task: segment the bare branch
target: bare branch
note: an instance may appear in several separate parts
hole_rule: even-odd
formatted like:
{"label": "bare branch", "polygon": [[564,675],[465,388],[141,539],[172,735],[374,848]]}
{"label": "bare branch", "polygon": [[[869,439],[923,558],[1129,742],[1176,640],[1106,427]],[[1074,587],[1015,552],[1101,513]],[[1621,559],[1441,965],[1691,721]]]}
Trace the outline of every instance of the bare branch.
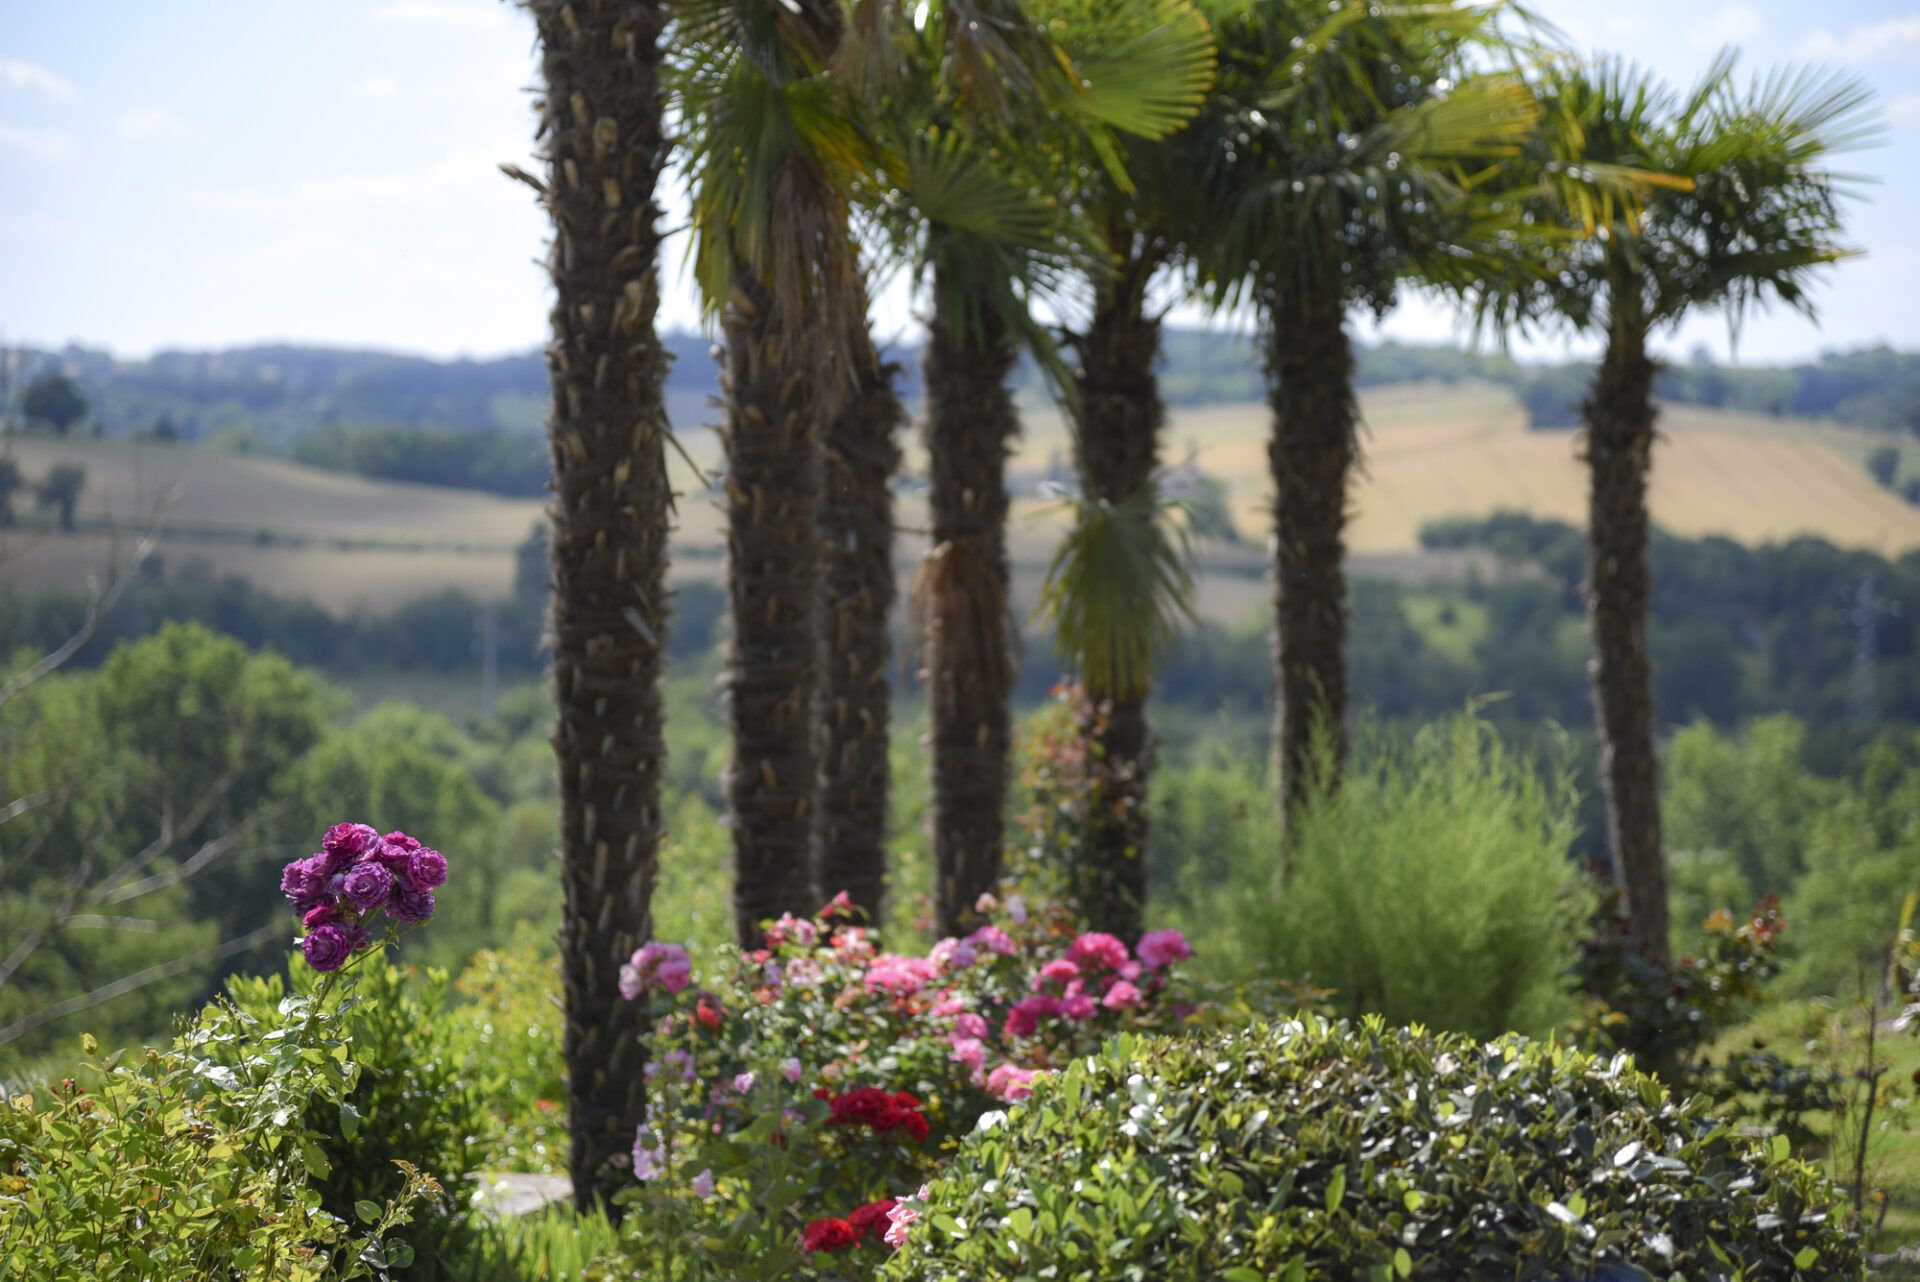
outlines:
{"label": "bare branch", "polygon": [[4,824],[39,807],[51,799],[56,791],[52,788],[46,788],[36,793],[18,799],[4,806],[0,806],[0,824]]}
{"label": "bare branch", "polygon": [[136,540],[134,551],[127,565],[110,578],[105,588],[92,596],[80,627],[60,646],[0,686],[0,708],[38,681],[65,664],[93,637],[112,608],[137,579],[137,570],[150,554],[154,545],[154,535],[146,534]]}
{"label": "bare branch", "polygon": [[139,933],[156,933],[160,927],[156,919],[112,916],[96,914],[75,914],[66,918],[63,924],[64,929],[94,929],[117,930]]}
{"label": "bare branch", "polygon": [[184,972],[205,961],[222,959],[254,947],[287,928],[283,924],[273,923],[261,927],[244,936],[207,947],[135,973],[83,994],[28,1013],[13,1023],[0,1028],[0,1045],[5,1045],[47,1023],[73,1013],[103,1004],[125,994]]}

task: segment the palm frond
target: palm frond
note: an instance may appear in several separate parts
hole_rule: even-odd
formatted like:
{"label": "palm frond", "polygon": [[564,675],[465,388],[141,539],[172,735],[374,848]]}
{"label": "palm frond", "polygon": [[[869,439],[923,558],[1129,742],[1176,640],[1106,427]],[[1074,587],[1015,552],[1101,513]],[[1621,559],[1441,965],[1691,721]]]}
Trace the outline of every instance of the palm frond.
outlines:
{"label": "palm frond", "polygon": [[1185,0],[1140,0],[1132,4],[1103,4],[1092,6],[1085,22],[1066,22],[1067,48],[1080,81],[1079,109],[1091,120],[1118,131],[1145,138],[1159,138],[1183,126],[1201,104],[1215,74],[1215,51],[1211,28],[1200,10]]}
{"label": "palm frond", "polygon": [[1051,563],[1034,618],[1052,627],[1056,652],[1075,668],[1094,699],[1144,695],[1155,671],[1193,619],[1194,585],[1185,530],[1176,524],[1177,506],[1162,501],[1150,486],[1115,504],[1087,497],[1073,501],[1073,520]]}

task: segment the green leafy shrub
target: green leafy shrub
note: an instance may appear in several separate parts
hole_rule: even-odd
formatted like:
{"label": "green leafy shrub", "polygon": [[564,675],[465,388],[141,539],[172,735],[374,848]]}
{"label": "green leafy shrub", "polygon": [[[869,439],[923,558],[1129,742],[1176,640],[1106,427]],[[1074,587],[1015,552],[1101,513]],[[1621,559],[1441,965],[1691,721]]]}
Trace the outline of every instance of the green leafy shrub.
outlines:
{"label": "green leafy shrub", "polygon": [[494,1169],[546,1173],[565,1172],[568,1153],[565,1110],[566,1086],[557,958],[550,943],[523,925],[509,948],[477,952],[454,984],[462,1003],[452,1011],[450,1032],[458,1060],[482,1095],[491,1126],[486,1147],[489,1165]]}
{"label": "green leafy shrub", "polygon": [[[480,1077],[505,1074],[505,1066],[469,1065],[455,1031],[449,977],[439,970],[409,973],[375,950],[358,965],[353,998],[341,1002],[340,1025],[358,1074],[340,1101],[314,1100],[308,1122],[327,1160],[328,1171],[314,1180],[324,1208],[336,1216],[349,1217],[360,1202],[391,1198],[403,1181],[396,1162],[410,1162],[442,1185],[455,1209],[466,1205],[491,1127]],[[286,980],[276,975],[263,978],[238,978],[230,986],[235,1001],[268,1034],[287,1027]],[[294,986],[304,1001],[324,977],[298,964],[292,970]]]}
{"label": "green leafy shrub", "polygon": [[1284,883],[1258,864],[1236,864],[1211,898],[1211,915],[1237,943],[1235,960],[1245,976],[1280,974],[1303,977],[1334,991],[1334,1003],[1347,1015],[1380,1013],[1393,1023],[1422,1023],[1476,1036],[1544,1032],[1573,1014],[1570,976],[1591,894],[1570,852],[1576,829],[1574,792],[1564,779],[1548,780],[1533,762],[1509,752],[1487,722],[1465,714],[1400,740],[1378,733],[1364,738],[1337,791],[1318,790],[1288,825]]}
{"label": "green leafy shrub", "polygon": [[1037,1085],[1033,1098],[983,1122],[928,1193],[904,1246],[884,1275],[892,1282],[1182,1280],[1433,1279],[1833,1279],[1863,1276],[1859,1243],[1839,1225],[1834,1192],[1811,1167],[1790,1158],[1786,1141],[1745,1139],[1626,1064],[1512,1036],[1490,1043],[1388,1027],[1376,1017],[1357,1026],[1309,1018],[1201,1040],[1122,1038]]}
{"label": "green leafy shrub", "polygon": [[309,1279],[387,1276],[413,1260],[412,1247],[390,1236],[420,1198],[438,1190],[429,1177],[409,1166],[396,1167],[391,1200],[365,1201],[338,1215],[327,1209],[316,1186],[330,1176],[328,1146],[358,1079],[344,1017],[308,997],[283,1000],[272,1031],[227,1002],[209,1005],[169,1049],[100,1057],[93,1038],[82,1039],[86,1059],[78,1074],[44,1092],[0,1098],[0,1276],[34,1282],[143,1282],[157,1278]]}

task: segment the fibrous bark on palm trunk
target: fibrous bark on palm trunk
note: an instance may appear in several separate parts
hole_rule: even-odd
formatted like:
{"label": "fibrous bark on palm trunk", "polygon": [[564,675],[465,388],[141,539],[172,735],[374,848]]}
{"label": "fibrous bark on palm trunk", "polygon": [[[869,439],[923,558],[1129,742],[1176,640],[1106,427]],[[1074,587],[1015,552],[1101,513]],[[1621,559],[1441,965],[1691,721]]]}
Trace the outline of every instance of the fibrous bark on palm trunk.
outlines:
{"label": "fibrous bark on palm trunk", "polygon": [[1269,397],[1274,419],[1269,455],[1275,486],[1274,592],[1275,610],[1274,660],[1277,688],[1275,735],[1285,813],[1292,814],[1316,783],[1315,736],[1327,735],[1334,784],[1345,753],[1348,686],[1345,651],[1347,624],[1344,540],[1350,478],[1357,456],[1358,413],[1352,390],[1354,362],[1339,298],[1308,296],[1280,300],[1271,310],[1268,359]]}
{"label": "fibrous bark on palm trunk", "polygon": [[663,19],[658,3],[528,0],[543,50],[543,128],[548,166],[544,200],[555,225],[549,268],[557,292],[547,357],[552,386],[552,631],[564,910],[560,933],[570,1136],[569,1168],[577,1204],[587,1206],[613,1158],[628,1151],[644,1108],[645,1031],[639,1006],[617,992],[618,968],[648,934],[660,828],[659,789],[664,752],[659,688],[669,608],[664,582],[670,508],[662,386],[668,363],[653,328],[658,304],[655,186],[663,154],[657,42]]}
{"label": "fibrous bark on palm trunk", "polygon": [[1629,936],[1643,959],[1662,964],[1668,959],[1668,903],[1659,804],[1651,665],[1645,629],[1651,589],[1647,480],[1654,440],[1653,361],[1646,355],[1644,333],[1616,326],[1584,411],[1587,429],[1586,458],[1590,472],[1588,605],[1594,652],[1591,675],[1601,739],[1602,775],[1606,785],[1610,842],[1629,917]]}
{"label": "fibrous bark on palm trunk", "polygon": [[889,618],[895,595],[892,483],[900,462],[896,431],[905,415],[891,385],[894,370],[868,354],[852,398],[824,422],[821,446],[823,477],[820,522],[824,558],[821,674],[816,731],[819,737],[818,811],[813,830],[813,865],[823,895],[843,892],[876,923],[882,910],[886,883],[886,845],[890,775]]}
{"label": "fibrous bark on palm trunk", "polygon": [[[1089,327],[1079,339],[1075,413],[1083,476],[1089,497],[1116,504],[1136,496],[1152,482],[1165,415],[1155,372],[1160,340],[1159,322],[1145,314],[1145,289],[1153,262],[1129,256],[1114,279],[1101,283]],[[1075,896],[1089,927],[1129,939],[1139,936],[1147,891],[1150,826],[1147,802],[1152,762],[1152,744],[1144,691],[1093,692],[1081,729],[1095,760],[1098,781],[1086,839],[1085,866],[1075,875]]]}
{"label": "fibrous bark on palm trunk", "polygon": [[959,320],[954,285],[936,272],[933,315],[925,363],[932,547],[920,575],[931,719],[931,760],[937,920],[943,934],[961,930],[980,894],[993,888],[999,878],[1011,735],[1009,699],[1015,673],[1009,635],[1006,460],[1020,425],[1007,382],[1017,355],[1007,325],[989,299],[974,297]]}
{"label": "fibrous bark on palm trunk", "polygon": [[819,566],[818,531],[819,469],[805,358],[784,343],[772,298],[750,273],[739,275],[723,317],[726,348],[724,374],[728,581],[734,635],[726,679],[734,754],[727,781],[735,857],[734,903],[736,936],[744,946],[759,943],[761,921],[789,912],[809,915],[819,904],[808,856],[816,771],[810,718],[817,680],[815,609]]}

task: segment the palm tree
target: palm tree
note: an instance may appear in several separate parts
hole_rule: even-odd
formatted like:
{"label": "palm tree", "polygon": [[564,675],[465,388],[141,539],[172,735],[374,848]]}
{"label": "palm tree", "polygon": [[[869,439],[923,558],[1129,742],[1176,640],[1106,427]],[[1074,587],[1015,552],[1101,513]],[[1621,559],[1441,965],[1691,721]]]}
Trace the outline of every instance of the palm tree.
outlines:
{"label": "palm tree", "polygon": [[[1076,356],[1070,397],[1066,397],[1081,485],[1073,522],[1043,588],[1040,614],[1054,621],[1056,649],[1078,673],[1085,692],[1079,732],[1096,770],[1097,789],[1078,860],[1068,879],[1072,896],[1089,927],[1130,939],[1141,933],[1147,892],[1150,827],[1148,800],[1154,750],[1146,710],[1154,670],[1190,613],[1192,581],[1153,487],[1166,411],[1158,390],[1160,317],[1149,310],[1149,287],[1179,253],[1163,195],[1181,178],[1169,168],[1167,146],[1136,143],[1125,148],[1125,173],[1118,178],[1091,156],[1078,166],[1087,176],[1077,200],[1089,210],[1105,255],[1088,278],[1092,302],[1084,326],[1065,335]],[[1201,104],[1214,67],[1178,58],[1159,68],[1130,56],[1121,63],[1141,94],[1160,94],[1175,111],[1190,112]],[[1159,17],[1197,25],[1205,21],[1196,9],[1168,9]]]}
{"label": "palm tree", "polygon": [[[1661,964],[1669,958],[1669,924],[1646,617],[1651,587],[1647,485],[1656,438],[1651,340],[1702,310],[1722,309],[1736,325],[1749,309],[1773,298],[1812,314],[1807,287],[1817,271],[1848,253],[1838,242],[1843,181],[1824,166],[1835,151],[1867,140],[1869,92],[1851,78],[1782,71],[1742,89],[1734,83],[1732,56],[1723,55],[1689,94],[1678,98],[1646,73],[1618,62],[1556,68],[1543,87],[1550,127],[1539,138],[1549,180],[1539,185],[1529,210],[1562,232],[1545,267],[1496,282],[1483,314],[1494,321],[1547,321],[1603,339],[1604,353],[1584,405],[1585,459],[1590,472],[1588,605],[1594,653],[1591,671],[1600,735],[1611,847],[1625,897],[1630,941],[1643,958]],[[1615,199],[1589,182],[1595,172],[1647,176],[1637,200]]]}
{"label": "palm tree", "polygon": [[819,903],[811,843],[818,787],[814,715],[819,683],[821,433],[839,415],[850,383],[866,384],[875,366],[865,324],[865,295],[847,230],[851,185],[870,167],[855,108],[828,64],[842,28],[839,5],[825,0],[785,6],[738,0],[689,0],[676,30],[677,111],[688,129],[696,278],[727,339],[724,374],[728,580],[734,637],[727,678],[734,753],[727,784],[735,846],[735,932],[744,944],[758,939],[761,922],[787,912],[809,912]]}
{"label": "palm tree", "polygon": [[1275,734],[1285,810],[1293,810],[1314,783],[1315,737],[1326,735],[1334,771],[1344,756],[1347,698],[1344,536],[1351,480],[1360,456],[1353,352],[1345,325],[1355,307],[1385,313],[1408,278],[1456,279],[1453,254],[1481,213],[1469,198],[1487,158],[1513,149],[1531,125],[1532,101],[1516,76],[1468,74],[1474,58],[1501,51],[1495,11],[1452,2],[1384,8],[1362,0],[1276,0],[1211,5],[1221,56],[1215,90],[1196,122],[1172,140],[1188,180],[1177,188],[1189,201],[1187,237],[1204,291],[1217,308],[1251,304],[1263,329],[1273,431],[1268,456],[1274,483]]}
{"label": "palm tree", "polygon": [[648,937],[660,829],[659,786],[664,755],[659,685],[667,627],[668,486],[662,385],[667,363],[654,329],[658,298],[655,187],[665,150],[658,69],[662,6],[643,0],[524,0],[538,28],[545,87],[540,106],[547,172],[544,182],[519,174],[537,188],[555,226],[548,267],[556,290],[548,363],[552,386],[552,629],[564,911],[560,934],[570,1137],[569,1169],[577,1205],[588,1206],[611,1158],[628,1150],[643,1110],[644,1031],[637,1006],[618,995],[618,964]]}
{"label": "palm tree", "polygon": [[1055,195],[1075,182],[1062,162],[1091,154],[1125,180],[1111,131],[1153,136],[1174,127],[1192,108],[1140,76],[1170,73],[1181,86],[1212,57],[1206,29],[1183,0],[1083,1],[1051,6],[1043,27],[1009,4],[931,6],[927,21],[896,27],[910,67],[925,69],[894,88],[883,115],[903,180],[881,211],[901,252],[931,289],[925,376],[932,545],[915,580],[930,706],[937,922],[942,931],[956,931],[999,877],[1011,737],[1009,699],[1015,672],[1010,614],[1005,464],[1020,426],[1009,379],[1023,346],[1058,373],[1051,342],[1029,305],[1098,258],[1099,246],[1075,209]]}
{"label": "palm tree", "polygon": [[820,889],[828,896],[843,891],[869,921],[880,921],[885,897],[890,783],[891,655],[889,620],[895,596],[893,482],[899,468],[898,432],[906,416],[893,387],[895,368],[864,352],[858,357],[856,383],[846,403],[821,424],[820,450],[823,482],[819,521],[825,568],[821,577],[820,672],[816,714],[818,769],[817,803],[812,833],[812,863]]}

